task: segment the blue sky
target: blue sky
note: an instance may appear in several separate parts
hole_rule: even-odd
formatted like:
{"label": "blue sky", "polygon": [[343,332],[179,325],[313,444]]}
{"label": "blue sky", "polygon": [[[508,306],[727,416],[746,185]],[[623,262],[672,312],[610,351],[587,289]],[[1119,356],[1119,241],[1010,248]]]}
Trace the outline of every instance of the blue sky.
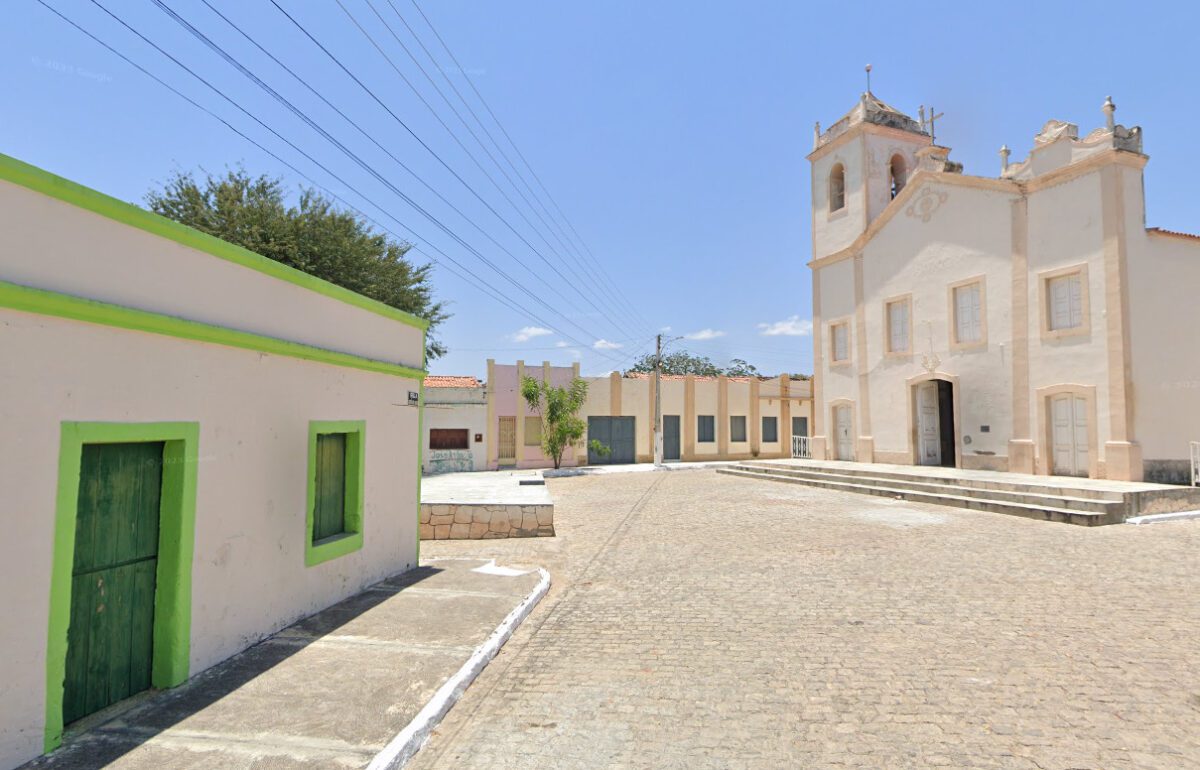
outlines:
{"label": "blue sky", "polygon": [[[969,174],[995,176],[1001,143],[1023,160],[1037,130],[1049,117],[1077,122],[1084,133],[1103,122],[1100,104],[1111,93],[1119,122],[1145,128],[1148,224],[1194,232],[1200,229],[1199,160],[1192,137],[1200,120],[1193,65],[1200,6],[1185,4],[926,3],[813,4],[790,2],[480,2],[425,0],[421,5],[593,256],[593,264],[560,222],[544,225],[481,150],[372,11],[371,4],[387,19],[523,191],[522,186],[398,19],[412,26],[518,166],[524,168],[408,0],[342,0],[476,158],[463,150],[336,4],[277,0],[443,159],[445,167],[267,0],[209,0],[447,199],[439,199],[197,0],[164,0],[412,199],[551,308],[518,291],[149,2],[99,0],[342,179],[333,179],[85,0],[45,0],[398,234],[417,231],[415,260],[427,261],[430,242],[459,261],[470,274],[540,320],[504,306],[447,269],[435,268],[436,290],[454,315],[439,333],[452,352],[430,366],[435,373],[484,374],[486,359],[569,362],[579,358],[585,373],[603,373],[650,349],[655,331],[694,338],[672,342],[719,361],[743,357],[765,372],[811,371],[808,166],[813,122],[831,123],[851,108],[864,86],[863,64],[873,64],[872,87],[879,98],[913,114],[922,103],[945,113],[937,134]],[[220,170],[234,164],[303,184],[294,172],[65,24],[33,0],[14,0],[0,29],[0,151],[135,203],[173,170]]]}

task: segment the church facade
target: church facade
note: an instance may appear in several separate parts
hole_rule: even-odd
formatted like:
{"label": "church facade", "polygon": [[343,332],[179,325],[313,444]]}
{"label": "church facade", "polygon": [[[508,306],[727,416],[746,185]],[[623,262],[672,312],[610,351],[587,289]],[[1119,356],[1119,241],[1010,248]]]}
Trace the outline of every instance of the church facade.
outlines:
{"label": "church facade", "polygon": [[814,458],[1187,483],[1190,441],[1200,441],[1200,347],[1192,337],[1200,325],[1200,237],[1145,226],[1142,131],[1115,124],[1112,100],[1104,102],[1105,125],[1080,138],[1077,125],[1053,120],[1044,125],[1025,161],[1012,163],[1003,147],[999,177],[968,176],[933,139],[931,120],[904,115],[867,92],[850,112],[823,132],[817,125],[812,154],[812,262],[815,378],[812,452]]}

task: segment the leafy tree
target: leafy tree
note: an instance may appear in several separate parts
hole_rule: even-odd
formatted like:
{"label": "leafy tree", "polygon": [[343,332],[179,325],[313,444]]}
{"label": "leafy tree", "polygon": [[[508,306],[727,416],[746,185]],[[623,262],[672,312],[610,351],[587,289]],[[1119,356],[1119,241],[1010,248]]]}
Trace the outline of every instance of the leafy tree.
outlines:
{"label": "leafy tree", "polygon": [[757,368],[743,359],[735,358],[730,361],[729,366],[724,373],[729,376],[744,376],[757,377],[762,376]]}
{"label": "leafy tree", "polygon": [[521,394],[531,410],[535,411],[541,418],[543,452],[553,460],[554,468],[559,469],[566,448],[581,444],[588,424],[578,415],[586,400],[588,385],[582,378],[575,378],[567,387],[558,387],[525,375],[521,381]]}
{"label": "leafy tree", "polygon": [[[685,350],[681,350],[663,356],[662,365],[663,374],[680,375],[719,376],[724,372],[707,357],[693,354]],[[632,367],[626,371],[636,373],[653,373],[655,366],[655,354],[647,353],[636,360]]]}
{"label": "leafy tree", "polygon": [[[706,356],[697,355],[684,350],[663,355],[662,373],[672,375],[693,375],[713,377],[722,375],[735,376],[762,376],[757,368],[743,359],[737,358],[732,359],[728,367],[723,369]],[[655,354],[647,353],[639,358],[626,373],[653,373],[655,366]]]}
{"label": "leafy tree", "polygon": [[[449,317],[442,303],[434,300],[429,266],[415,266],[405,256],[412,245],[377,233],[356,216],[335,206],[333,201],[311,188],[302,188],[295,205],[288,205],[281,179],[264,176],[253,177],[240,167],[221,176],[206,175],[201,181],[190,173],[175,172],[160,189],[148,192],[144,200],[154,212],[383,303],[429,320],[431,330]],[[430,335],[427,339],[426,357],[433,360],[447,352],[444,346]]]}

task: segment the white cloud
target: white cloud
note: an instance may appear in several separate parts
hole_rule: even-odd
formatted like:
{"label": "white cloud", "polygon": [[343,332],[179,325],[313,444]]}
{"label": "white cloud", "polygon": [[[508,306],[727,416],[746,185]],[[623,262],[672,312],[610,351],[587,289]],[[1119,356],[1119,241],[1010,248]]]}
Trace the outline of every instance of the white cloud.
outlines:
{"label": "white cloud", "polygon": [[612,342],[604,339],[599,339],[593,344],[593,348],[597,350],[617,350],[624,346],[620,343]]}
{"label": "white cloud", "polygon": [[761,335],[766,336],[809,336],[812,331],[812,322],[797,315],[794,315],[784,320],[771,323],[761,323],[757,325]]}
{"label": "white cloud", "polygon": [[509,337],[515,342],[525,342],[537,337],[553,334],[552,330],[541,327],[533,326],[527,326],[522,328]]}
{"label": "white cloud", "polygon": [[556,341],[555,346],[557,348],[565,348],[569,347],[569,343],[560,339],[559,341]]}
{"label": "white cloud", "polygon": [[685,334],[684,337],[689,340],[694,340],[701,341],[714,339],[725,336],[726,332],[707,328],[691,333]]}

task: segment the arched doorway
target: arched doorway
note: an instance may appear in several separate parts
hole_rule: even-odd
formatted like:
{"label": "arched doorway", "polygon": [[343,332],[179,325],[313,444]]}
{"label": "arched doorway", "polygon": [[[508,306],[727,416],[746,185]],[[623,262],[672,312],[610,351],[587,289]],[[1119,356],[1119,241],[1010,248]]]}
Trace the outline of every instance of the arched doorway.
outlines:
{"label": "arched doorway", "polygon": [[1037,409],[1039,432],[1038,472],[1042,474],[1100,478],[1096,407],[1096,386],[1072,384],[1061,384],[1036,389]]}
{"label": "arched doorway", "polygon": [[959,424],[957,398],[957,377],[933,373],[910,379],[908,383],[910,406],[910,440],[913,465],[949,467],[958,467],[960,451],[958,443]]}

